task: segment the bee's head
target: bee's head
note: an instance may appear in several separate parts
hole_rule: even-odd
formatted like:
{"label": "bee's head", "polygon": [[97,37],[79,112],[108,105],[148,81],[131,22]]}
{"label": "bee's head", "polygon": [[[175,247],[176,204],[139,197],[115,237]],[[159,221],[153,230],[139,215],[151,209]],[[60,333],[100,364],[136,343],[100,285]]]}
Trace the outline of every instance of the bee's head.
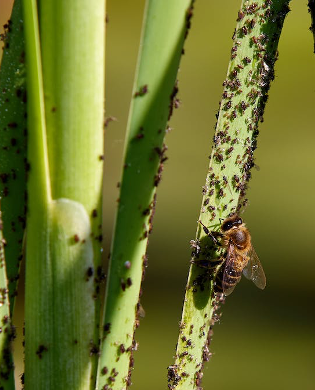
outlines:
{"label": "bee's head", "polygon": [[243,222],[241,218],[237,215],[236,214],[231,217],[226,218],[223,222],[221,228],[224,232],[229,230],[233,228],[233,227],[237,227],[243,224]]}

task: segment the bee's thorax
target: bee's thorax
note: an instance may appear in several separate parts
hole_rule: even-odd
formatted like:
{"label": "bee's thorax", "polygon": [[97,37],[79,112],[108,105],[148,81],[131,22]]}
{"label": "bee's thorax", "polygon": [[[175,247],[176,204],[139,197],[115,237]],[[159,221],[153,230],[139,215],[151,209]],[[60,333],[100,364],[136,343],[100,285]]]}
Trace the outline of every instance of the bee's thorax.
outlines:
{"label": "bee's thorax", "polygon": [[229,241],[233,243],[238,249],[243,250],[250,245],[250,236],[247,229],[244,227],[240,227],[231,230],[228,235]]}

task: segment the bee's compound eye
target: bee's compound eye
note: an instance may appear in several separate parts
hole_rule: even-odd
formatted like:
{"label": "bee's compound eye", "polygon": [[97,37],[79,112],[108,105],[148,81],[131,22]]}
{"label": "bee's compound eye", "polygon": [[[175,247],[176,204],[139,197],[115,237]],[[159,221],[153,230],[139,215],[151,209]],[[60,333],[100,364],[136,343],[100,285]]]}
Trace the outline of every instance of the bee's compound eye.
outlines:
{"label": "bee's compound eye", "polygon": [[233,223],[231,221],[227,221],[223,223],[222,228],[223,231],[227,231],[231,229],[233,227]]}

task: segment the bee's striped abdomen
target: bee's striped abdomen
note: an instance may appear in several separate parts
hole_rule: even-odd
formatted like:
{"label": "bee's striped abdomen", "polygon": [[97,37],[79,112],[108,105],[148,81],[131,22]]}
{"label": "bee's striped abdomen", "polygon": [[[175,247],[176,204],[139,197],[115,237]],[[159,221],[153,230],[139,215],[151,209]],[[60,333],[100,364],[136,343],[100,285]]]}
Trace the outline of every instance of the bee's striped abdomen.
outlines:
{"label": "bee's striped abdomen", "polygon": [[242,271],[242,269],[238,269],[234,268],[235,269],[230,269],[225,275],[224,280],[222,280],[222,287],[223,291],[226,291],[230,289],[236,285],[239,281],[241,277]]}
{"label": "bee's striped abdomen", "polygon": [[248,261],[247,257],[243,257],[242,255],[239,255],[234,252],[232,257],[231,253],[225,266],[223,274],[222,287],[224,295],[229,295],[233,291],[236,284],[240,281],[242,272],[244,268]]}

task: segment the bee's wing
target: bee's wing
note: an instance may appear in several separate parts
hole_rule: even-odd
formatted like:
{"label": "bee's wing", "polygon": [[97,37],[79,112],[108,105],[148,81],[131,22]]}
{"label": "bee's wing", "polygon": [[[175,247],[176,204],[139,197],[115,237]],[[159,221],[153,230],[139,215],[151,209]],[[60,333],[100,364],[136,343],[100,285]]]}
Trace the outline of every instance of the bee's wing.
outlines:
{"label": "bee's wing", "polygon": [[[234,245],[230,243],[227,250],[227,256],[224,268],[222,284],[223,290],[224,295],[226,296],[230,295],[233,291],[236,285],[239,281],[241,277],[235,278],[235,268],[234,264],[236,260],[236,256],[235,249]],[[236,282],[231,285],[231,279],[235,281]]]}
{"label": "bee's wing", "polygon": [[251,249],[248,254],[249,260],[246,266],[243,271],[244,276],[248,279],[253,281],[258,288],[263,289],[265,288],[266,284],[266,279],[264,271],[257,255],[253,247],[251,247]]}

